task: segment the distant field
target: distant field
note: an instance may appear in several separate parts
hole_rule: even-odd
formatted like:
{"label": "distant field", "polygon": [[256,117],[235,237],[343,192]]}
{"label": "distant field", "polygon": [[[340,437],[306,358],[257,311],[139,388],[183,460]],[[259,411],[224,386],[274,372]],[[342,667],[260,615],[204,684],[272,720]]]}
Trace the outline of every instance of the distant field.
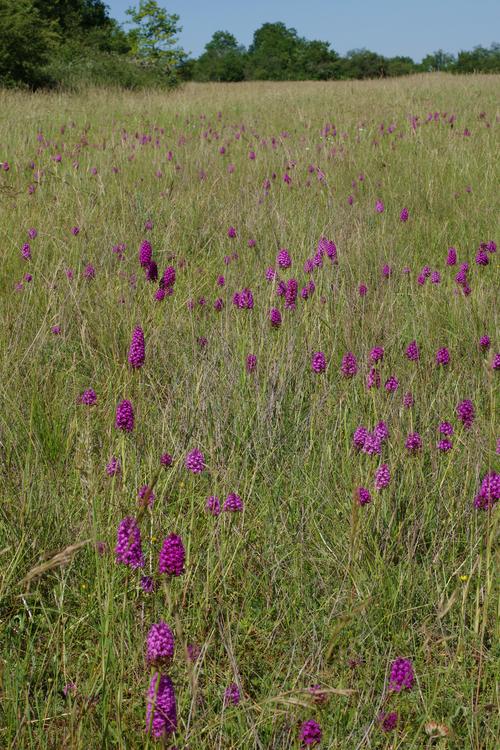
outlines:
{"label": "distant field", "polygon": [[[93,91],[85,95],[0,93],[0,632],[1,654],[0,748],[175,748],[179,750],[320,748],[491,749],[498,747],[498,588],[495,581],[499,480],[498,376],[499,104],[500,76],[426,76],[378,82],[194,84],[172,94]],[[167,629],[147,638],[150,627],[163,619],[176,639],[173,660],[159,662],[172,645]],[[178,704],[175,721],[170,683],[154,673],[170,676]],[[149,728],[146,733],[146,694],[150,683]]]}

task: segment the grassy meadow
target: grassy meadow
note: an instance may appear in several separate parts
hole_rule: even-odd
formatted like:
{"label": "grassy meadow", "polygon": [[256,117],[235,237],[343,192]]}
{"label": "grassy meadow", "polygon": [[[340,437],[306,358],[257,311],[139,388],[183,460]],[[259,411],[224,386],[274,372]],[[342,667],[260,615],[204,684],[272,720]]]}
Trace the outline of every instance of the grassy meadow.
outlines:
{"label": "grassy meadow", "polygon": [[[0,92],[0,692],[0,748],[43,750],[175,747],[179,750],[281,750],[306,747],[302,723],[314,719],[322,729],[320,748],[494,750],[498,735],[498,590],[495,580],[496,509],[473,504],[486,474],[498,471],[498,262],[492,241],[499,242],[498,155],[500,77],[428,75],[377,82],[193,84],[171,94],[100,91],[76,94]],[[146,731],[146,692],[155,669],[145,659],[148,630],[162,619],[171,627],[176,641],[173,661],[159,670],[171,677],[177,699],[177,732],[156,738]],[[118,524],[130,515],[139,519],[145,565],[136,569],[115,561]],[[173,532],[183,539],[186,563],[182,575],[158,574],[158,556],[165,538]],[[390,665],[399,657],[412,660],[412,689],[393,690]],[[382,421],[389,431],[371,453],[352,444],[359,426],[372,432]],[[215,515],[205,509],[209,495],[225,500],[231,492],[242,498],[243,510]],[[132,367],[128,359],[132,333],[139,325],[145,334],[144,366]],[[130,432],[115,427],[115,411],[122,398],[132,402],[136,423]],[[139,264],[139,247],[148,240],[160,278]],[[184,459],[197,448],[207,464],[199,474],[187,469]],[[438,449],[439,425],[446,421],[453,427],[450,450]],[[456,408],[465,398],[474,404],[473,424],[463,425]],[[357,373],[346,377],[342,359],[349,351],[356,356]],[[376,472],[384,464],[391,474],[387,486],[377,489]],[[175,268],[175,282],[158,294],[163,272]],[[325,355],[325,371],[315,372],[310,362],[318,351]],[[292,267],[279,268],[277,254],[287,247]],[[240,702],[223,700],[230,685],[237,686]],[[368,489],[372,501],[360,505],[358,487]],[[450,362],[438,365],[435,354],[446,347]],[[420,357],[412,360],[404,353],[414,340]],[[251,289],[254,306],[241,302],[243,289]],[[96,403],[81,403],[82,393],[95,391]],[[447,265],[449,247],[456,248],[457,265]],[[270,323],[272,308],[281,312],[281,326]],[[422,442],[406,448],[408,435],[417,433]],[[373,347],[383,347],[383,358],[373,363]],[[256,355],[255,368],[248,372],[247,355]],[[116,473],[106,471],[114,456]]]}

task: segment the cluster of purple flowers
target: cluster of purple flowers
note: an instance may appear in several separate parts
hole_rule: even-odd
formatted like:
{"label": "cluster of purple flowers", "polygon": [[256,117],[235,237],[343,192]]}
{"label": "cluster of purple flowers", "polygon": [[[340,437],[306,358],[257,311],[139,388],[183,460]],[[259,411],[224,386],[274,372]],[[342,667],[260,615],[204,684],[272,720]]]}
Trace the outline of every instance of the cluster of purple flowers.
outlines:
{"label": "cluster of purple flowers", "polygon": [[419,348],[416,341],[412,340],[406,349],[406,356],[409,360],[413,361],[417,361],[420,355]]}
{"label": "cluster of purple flowers", "polygon": [[299,732],[299,740],[302,748],[312,747],[317,745],[321,742],[322,732],[320,725],[314,720],[310,719],[302,723]]}
{"label": "cluster of purple flowers", "polygon": [[239,512],[243,510],[243,502],[240,496],[235,493],[230,493],[227,497],[223,505],[223,511],[228,512]]}
{"label": "cluster of purple flowers", "polygon": [[195,448],[186,455],[185,462],[185,466],[187,470],[194,474],[199,474],[203,472],[206,466],[205,461],[204,455],[199,449]]}
{"label": "cluster of purple flowers", "polygon": [[371,494],[367,488],[363,487],[358,487],[356,491],[357,495],[357,500],[360,505],[365,505],[371,502],[372,498],[371,499]]}
{"label": "cluster of purple flowers", "polygon": [[169,626],[164,621],[160,620],[159,622],[152,625],[147,636],[147,654],[146,656],[148,664],[156,666],[164,665],[169,663],[173,657],[174,653],[174,636]]}
{"label": "cluster of purple flowers", "polygon": [[361,425],[355,431],[353,437],[353,444],[356,449],[359,450],[368,455],[377,455],[381,453],[382,446],[389,436],[388,428],[385,422],[381,421],[377,425],[373,431],[371,432],[365,427]]}
{"label": "cluster of purple flowers", "polygon": [[403,406],[408,409],[412,408],[414,404],[414,398],[412,393],[407,391],[404,395],[403,400]]}
{"label": "cluster of purple flowers", "polygon": [[397,378],[393,375],[391,375],[386,381],[384,386],[385,390],[389,393],[393,393],[397,390],[399,386],[399,382]]}
{"label": "cluster of purple flowers", "polygon": [[[157,264],[153,258],[152,244],[147,240],[144,240],[139,247],[139,262],[144,271],[146,280],[152,282],[158,281],[159,274]],[[156,301],[161,301],[167,296],[173,295],[174,286],[176,279],[176,272],[174,266],[168,266],[159,280],[157,289],[154,296]],[[148,224],[146,221],[146,229],[148,229]]]}
{"label": "cluster of purple flowers", "polygon": [[410,659],[400,657],[392,662],[389,681],[389,690],[393,692],[400,692],[403,690],[411,690],[414,683],[414,673],[412,663]]}
{"label": "cluster of purple flowers", "polygon": [[136,327],[133,332],[128,356],[128,360],[131,367],[137,369],[143,366],[145,359],[145,342],[143,329],[140,327]]}
{"label": "cluster of purple flowers", "polygon": [[454,433],[453,427],[448,421],[442,421],[439,426],[439,434],[444,436],[444,438],[440,438],[437,445],[438,449],[442,452],[447,452],[452,449],[453,445],[450,439]]}
{"label": "cluster of purple flowers", "polygon": [[81,403],[85,405],[92,406],[97,403],[97,396],[93,388],[89,388],[84,391],[80,396],[78,400]]}
{"label": "cluster of purple flowers", "polygon": [[465,296],[469,296],[471,292],[471,287],[470,287],[467,274],[469,270],[469,266],[468,263],[463,263],[455,277],[455,281],[458,286],[462,288],[463,293]]}
{"label": "cluster of purple flowers", "polygon": [[207,498],[206,505],[206,509],[211,515],[216,516],[220,515],[221,510],[221,506],[219,497],[215,496],[211,496]]}
{"label": "cluster of purple flowers", "polygon": [[298,282],[293,277],[287,281],[284,297],[285,295],[285,309],[295,309],[298,292]]}
{"label": "cluster of purple flowers", "polygon": [[358,370],[358,366],[357,361],[355,355],[351,352],[349,352],[343,356],[341,367],[341,371],[345,378],[352,378],[357,374]]}
{"label": "cluster of purple flowers", "polygon": [[175,693],[174,687],[171,678],[156,671],[151,679],[146,698],[146,731],[152,735],[156,739],[164,738],[174,733],[177,728],[177,711]]}
{"label": "cluster of purple flowers", "polygon": [[335,243],[331,240],[324,236],[320,237],[320,238],[318,243],[316,257],[326,255],[333,263],[337,263],[337,248]]}
{"label": "cluster of purple flowers", "polygon": [[479,343],[480,348],[484,351],[486,351],[490,348],[491,344],[491,341],[489,335],[485,335],[480,338]]}
{"label": "cluster of purple flowers", "polygon": [[279,252],[276,259],[277,265],[282,269],[286,269],[291,267],[292,263],[291,258],[287,249],[283,248]]}
{"label": "cluster of purple flowers", "polygon": [[158,570],[160,574],[166,574],[170,576],[177,577],[184,573],[185,557],[185,549],[181,537],[173,533],[165,538],[159,555],[158,566]]}
{"label": "cluster of purple flowers", "polygon": [[417,432],[411,432],[407,437],[405,445],[406,449],[411,453],[415,453],[421,450],[422,446],[422,440],[420,434]]}
{"label": "cluster of purple flowers", "polygon": [[136,519],[132,517],[126,517],[120,522],[117,533],[117,543],[115,549],[116,562],[121,563],[133,569],[140,567],[144,567],[145,561],[142,549],[142,545],[140,528],[137,523]]}
{"label": "cluster of purple flowers", "polygon": [[160,280],[159,285],[160,289],[166,290],[167,289],[172,290],[174,286],[176,279],[176,272],[174,266],[168,266],[165,270]]}
{"label": "cluster of purple flowers", "polygon": [[384,348],[379,346],[376,346],[371,350],[370,355],[370,360],[374,363],[376,363],[382,360],[384,355]]}
{"label": "cluster of purple flowers", "polygon": [[475,418],[475,411],[474,406],[471,400],[465,399],[458,404],[456,411],[458,419],[462,422],[463,426],[467,429],[471,428]]}
{"label": "cluster of purple flowers", "polygon": [[252,354],[248,354],[246,360],[246,369],[248,373],[253,373],[257,366],[257,359],[256,355]]}
{"label": "cluster of purple flowers", "polygon": [[117,429],[126,432],[133,432],[135,421],[133,406],[129,400],[124,399],[117,405],[115,419],[115,425]]}
{"label": "cluster of purple flowers", "polygon": [[381,712],[378,717],[379,724],[382,731],[387,732],[394,730],[397,724],[398,718],[398,713],[396,712],[384,713],[386,712]]}
{"label": "cluster of purple flowers", "polygon": [[500,474],[493,471],[486,474],[483,478],[479,492],[476,496],[474,502],[475,508],[479,510],[488,510],[492,509],[500,498]]}
{"label": "cluster of purple flowers", "polygon": [[252,292],[249,288],[245,288],[240,292],[236,292],[233,296],[233,304],[237,307],[241,309],[253,309],[254,305],[254,300]]}
{"label": "cluster of purple flowers", "polygon": [[439,366],[445,366],[449,364],[450,360],[450,355],[449,350],[445,347],[439,349],[436,353],[436,364]]}
{"label": "cluster of purple flowers", "polygon": [[115,476],[121,472],[121,465],[119,459],[114,456],[112,456],[106,466],[106,473],[110,476]]}
{"label": "cluster of purple flowers", "polygon": [[269,319],[272,327],[277,328],[281,327],[282,317],[280,311],[276,308],[272,308],[269,313]]}
{"label": "cluster of purple flowers", "polygon": [[153,506],[155,498],[156,498],[155,494],[152,489],[148,485],[144,485],[139,488],[138,493],[138,497],[142,504],[147,503],[148,506],[151,507]]}
{"label": "cluster of purple flowers", "polygon": [[391,480],[391,476],[388,464],[383,464],[379,466],[375,473],[375,478],[374,485],[376,490],[379,491],[383,489],[388,486]]}
{"label": "cluster of purple flowers", "polygon": [[315,353],[312,358],[311,365],[313,372],[318,374],[323,373],[326,369],[326,359],[324,353],[320,351]]}
{"label": "cluster of purple flowers", "polygon": [[144,240],[141,244],[139,248],[139,262],[142,267],[147,268],[150,263],[151,263],[152,259],[152,248],[151,244],[148,240]]}
{"label": "cluster of purple flowers", "polygon": [[222,505],[218,496],[213,495],[207,498],[206,505],[206,509],[211,515],[216,516],[220,515],[221,511],[231,513],[243,511],[243,501],[240,496],[235,493],[229,493]]}
{"label": "cluster of purple flowers", "polygon": [[446,263],[448,266],[452,266],[456,265],[457,261],[457,256],[456,249],[453,247],[449,247],[448,250],[447,258]]}
{"label": "cluster of purple flowers", "polygon": [[232,683],[224,690],[224,702],[223,700],[225,706],[231,706],[229,705],[237,706],[240,701],[240,691],[238,686],[236,683]]}
{"label": "cluster of purple flowers", "polygon": [[84,278],[91,280],[95,278],[95,269],[93,265],[89,263],[85,267],[83,273]]}
{"label": "cluster of purple flowers", "polygon": [[371,367],[367,376],[366,385],[367,389],[375,388],[379,389],[381,384],[381,379],[380,372],[375,367]]}

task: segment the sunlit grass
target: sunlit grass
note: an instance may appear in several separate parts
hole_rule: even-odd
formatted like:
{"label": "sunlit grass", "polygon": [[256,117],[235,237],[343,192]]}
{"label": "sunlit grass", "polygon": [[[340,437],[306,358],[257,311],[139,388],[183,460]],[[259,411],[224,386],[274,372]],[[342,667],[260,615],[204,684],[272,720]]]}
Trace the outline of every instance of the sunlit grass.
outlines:
{"label": "sunlit grass", "polygon": [[[178,646],[171,674],[178,694],[178,748],[295,748],[299,722],[313,717],[323,726],[323,748],[495,748],[496,744],[494,539],[496,514],[475,511],[473,502],[483,476],[498,466],[494,352],[498,351],[495,253],[484,269],[473,262],[480,243],[498,239],[498,77],[427,76],[379,82],[195,85],[167,95],[97,91],[78,96],[0,92],[0,162],[9,161],[10,171],[0,170],[0,517],[2,660],[0,746],[8,748],[147,748],[144,697],[149,678],[143,647],[150,624],[171,615],[163,589],[146,595],[139,586],[140,574],[114,565],[117,523],[137,510],[137,490],[156,476],[165,450],[174,456],[174,465],[158,473],[155,504],[142,521],[147,573],[154,572],[163,537],[172,532],[182,535],[187,550],[186,573],[171,584],[186,641],[202,648],[191,676]],[[160,271],[176,266],[175,293],[158,302],[138,263],[138,247],[148,237]],[[288,247],[294,266],[279,277],[299,280],[297,309],[287,311],[265,274],[281,247]],[[384,419],[391,434],[380,459],[354,452],[351,435],[360,424],[372,429]],[[314,271],[315,293],[304,302],[299,292],[309,278],[302,269],[323,235],[335,241],[339,260]],[[386,700],[390,662],[399,655],[413,659],[416,687]],[[212,517],[204,511],[207,496],[241,495],[245,512]],[[130,337],[137,324],[145,330],[147,363],[136,373],[127,364]],[[471,294],[465,298],[445,262],[449,245],[469,267]],[[130,436],[115,431],[115,407],[123,397],[133,402],[137,426]],[[381,391],[365,390],[371,348],[384,346]],[[184,469],[184,456],[195,446],[204,452],[208,469],[197,478]],[[22,579],[70,545],[89,539],[88,544],[30,580]],[[467,397],[473,401],[477,419],[467,432],[456,419],[456,405]],[[454,423],[453,449],[445,455],[436,450],[441,420]],[[382,493],[373,490],[374,472],[381,461],[391,465],[392,482]],[[398,730],[383,734],[376,719],[381,710],[399,711]],[[341,359],[347,351],[355,352],[360,370],[352,380],[341,377]],[[246,286],[254,292],[254,310],[237,310],[231,297]],[[223,709],[223,690],[235,681],[242,689],[241,705]],[[306,688],[316,683],[332,691],[325,706],[315,706]],[[416,284],[424,265],[441,272],[441,284]],[[423,450],[409,457],[404,440],[414,430],[422,436]],[[371,490],[373,502],[361,508],[352,500],[358,485]],[[104,470],[112,454],[121,459],[122,475],[110,479]],[[30,226],[37,229],[28,263],[20,252]],[[97,393],[97,406],[87,408],[76,400],[87,387]],[[274,331],[267,318],[271,306],[281,307],[284,323]],[[447,368],[435,367],[435,352],[446,345],[452,357]],[[410,363],[403,354],[413,338],[420,344],[420,361]],[[311,355],[325,352],[326,373],[312,373]],[[382,387],[391,374],[401,383],[391,396]],[[484,354],[477,343],[483,334],[491,336],[492,349]],[[258,358],[254,374],[244,370],[249,352]],[[432,721],[450,732],[433,742]],[[414,393],[414,409],[402,405],[406,391]],[[95,280],[82,277],[88,262],[95,267]],[[125,242],[123,262],[111,248]],[[220,313],[212,308],[218,296],[226,303]],[[399,221],[403,207],[409,208],[409,222]],[[381,277],[385,263],[393,269],[389,279]]]}

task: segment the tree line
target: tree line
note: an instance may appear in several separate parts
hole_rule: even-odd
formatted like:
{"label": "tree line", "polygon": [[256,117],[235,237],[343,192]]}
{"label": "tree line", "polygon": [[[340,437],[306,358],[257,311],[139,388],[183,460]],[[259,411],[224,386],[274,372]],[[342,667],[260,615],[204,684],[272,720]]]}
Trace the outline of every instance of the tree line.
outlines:
{"label": "tree line", "polygon": [[192,79],[200,81],[285,80],[302,80],[359,79],[398,76],[419,72],[449,71],[459,73],[482,72],[500,72],[500,45],[493,43],[490,48],[477,47],[472,51],[464,51],[455,56],[440,50],[425,57],[421,63],[416,63],[408,56],[387,57],[366,49],[354,49],[342,57],[332,49],[329,42],[301,38],[295,29],[286,27],[282,22],[264,24],[254,33],[253,40],[248,49],[239,44],[234,35],[226,31],[217,31],[205,47],[203,54],[196,60],[189,60],[184,63]]}
{"label": "tree line", "polygon": [[455,56],[440,50],[428,55],[419,64],[407,56],[387,57],[366,49],[354,49],[342,57],[326,41],[308,40],[281,22],[265,23],[254,32],[252,42],[247,49],[228,31],[216,31],[198,58],[190,58],[179,45],[180,18],[160,6],[156,0],[141,0],[127,11],[128,21],[123,27],[111,17],[104,0],[0,0],[0,85],[8,86],[77,88],[87,85],[114,85],[130,88],[157,86],[170,87],[187,80],[232,82],[258,80],[328,80],[361,79],[400,76],[420,72],[444,71],[453,73],[500,72],[500,44],[493,43],[489,48],[479,46],[470,51],[461,51]]}

